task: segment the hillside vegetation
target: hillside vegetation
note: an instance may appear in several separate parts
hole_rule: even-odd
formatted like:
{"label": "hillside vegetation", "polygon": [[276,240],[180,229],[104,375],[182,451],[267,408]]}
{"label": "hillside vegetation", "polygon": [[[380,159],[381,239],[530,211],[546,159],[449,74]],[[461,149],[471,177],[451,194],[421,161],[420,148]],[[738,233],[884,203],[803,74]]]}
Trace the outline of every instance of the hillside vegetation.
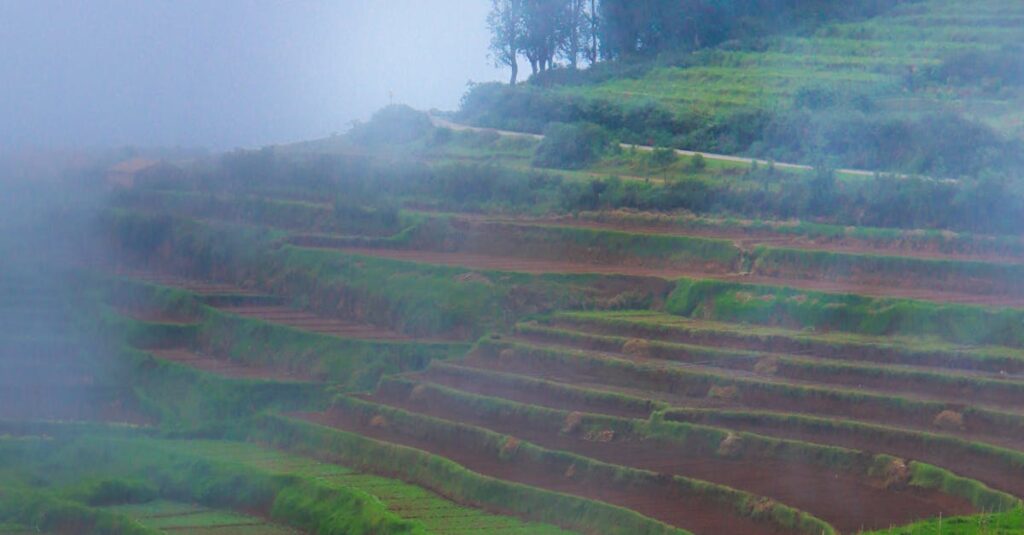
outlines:
{"label": "hillside vegetation", "polygon": [[[608,51],[588,70],[557,66],[558,54],[538,58],[536,76],[516,86],[475,86],[466,97],[460,119],[521,132],[469,127],[399,105],[387,107],[343,136],[171,161],[128,182],[107,180],[104,158],[45,181],[18,184],[29,203],[0,198],[0,321],[0,533],[537,534],[685,535],[1019,534],[1024,510],[1024,201],[1012,154],[1020,137],[995,110],[1016,101],[1020,74],[1012,69],[1022,7],[1004,0],[835,3],[781,0],[759,3],[717,2],[702,14],[742,13],[696,34],[687,20],[652,29],[658,9],[634,20],[634,48]],[[690,146],[814,162],[804,167],[673,151]],[[668,9],[677,2],[604,2],[602,14],[640,4]],[[834,169],[867,164],[932,176]],[[900,151],[884,152],[866,133],[884,132]]]}
{"label": "hillside vegetation", "polygon": [[795,161],[818,165],[929,174],[944,177],[975,176],[1020,168],[1022,80],[1019,64],[1024,8],[1014,1],[958,2],[947,0],[901,2],[888,9],[861,6],[862,13],[883,13],[861,20],[829,22],[827,9],[818,24],[766,23],[775,32],[743,33],[740,38],[707,40],[705,46],[689,50],[658,49],[639,56],[624,55],[583,70],[553,69],[511,88],[495,84],[478,85],[465,96],[459,118],[477,125],[540,133],[549,122],[591,122],[603,126],[625,142],[730,154],[748,154],[781,161]]}

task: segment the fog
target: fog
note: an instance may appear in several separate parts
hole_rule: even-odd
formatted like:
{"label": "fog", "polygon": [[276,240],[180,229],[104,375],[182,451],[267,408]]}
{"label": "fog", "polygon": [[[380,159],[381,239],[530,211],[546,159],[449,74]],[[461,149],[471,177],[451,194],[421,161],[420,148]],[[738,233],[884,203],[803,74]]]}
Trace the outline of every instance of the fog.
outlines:
{"label": "fog", "polygon": [[245,0],[92,0],[14,0],[0,3],[0,116],[0,147],[200,146],[216,149],[257,146],[320,137],[348,129],[353,120],[366,119],[373,111],[393,101],[422,109],[454,109],[468,81],[489,81],[506,77],[487,59],[487,32],[484,22],[489,4],[481,0],[267,1]]}

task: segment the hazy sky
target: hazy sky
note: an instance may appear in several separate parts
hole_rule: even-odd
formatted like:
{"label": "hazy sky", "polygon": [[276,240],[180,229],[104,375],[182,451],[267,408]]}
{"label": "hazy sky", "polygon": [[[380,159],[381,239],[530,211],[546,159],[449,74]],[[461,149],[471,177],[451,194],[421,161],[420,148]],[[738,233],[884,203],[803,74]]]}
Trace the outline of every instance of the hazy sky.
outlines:
{"label": "hazy sky", "polygon": [[229,148],[308,139],[347,129],[352,119],[365,118],[389,101],[389,91],[398,101],[419,108],[455,109],[468,81],[502,80],[506,75],[487,60],[485,18],[489,2],[479,0],[0,0],[0,146],[68,146],[173,145]]}

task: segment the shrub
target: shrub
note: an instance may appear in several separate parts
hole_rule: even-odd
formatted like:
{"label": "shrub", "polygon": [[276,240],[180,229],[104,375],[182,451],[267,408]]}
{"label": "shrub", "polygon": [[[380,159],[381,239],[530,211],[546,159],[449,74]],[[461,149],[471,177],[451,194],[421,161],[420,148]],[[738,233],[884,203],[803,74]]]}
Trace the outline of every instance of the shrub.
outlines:
{"label": "shrub", "polygon": [[610,135],[602,128],[596,125],[588,123],[571,124],[559,123],[551,123],[545,130],[545,137],[535,151],[533,166],[566,169],[578,169],[586,166],[594,161],[604,154],[611,145]]}
{"label": "shrub", "polygon": [[958,412],[950,410],[944,410],[934,417],[934,425],[941,429],[949,431],[956,431],[963,430],[964,424],[963,415]]}
{"label": "shrub", "polygon": [[667,167],[673,164],[677,161],[678,157],[677,153],[673,149],[664,147],[657,147],[650,153],[650,162],[653,167]]}
{"label": "shrub", "polygon": [[422,138],[432,131],[434,127],[429,117],[425,113],[417,111],[405,105],[391,105],[376,112],[369,122],[356,125],[350,133],[353,140],[365,145],[396,144],[408,143]]}
{"label": "shrub", "polygon": [[706,160],[702,154],[695,154],[691,159],[689,163],[689,168],[691,172],[697,173],[702,171],[706,168],[707,164]]}

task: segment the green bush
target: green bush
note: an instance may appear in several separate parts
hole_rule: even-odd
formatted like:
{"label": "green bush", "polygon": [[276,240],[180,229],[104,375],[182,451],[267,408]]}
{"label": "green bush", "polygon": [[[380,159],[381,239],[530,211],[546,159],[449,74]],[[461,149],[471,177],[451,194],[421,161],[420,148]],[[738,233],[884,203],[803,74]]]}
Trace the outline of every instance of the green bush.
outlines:
{"label": "green bush", "polygon": [[376,112],[369,122],[360,124],[353,128],[350,134],[353,140],[365,145],[396,144],[407,143],[421,139],[431,132],[434,128],[429,116],[404,105],[391,105]]}
{"label": "green bush", "polygon": [[533,166],[566,169],[577,169],[585,167],[606,152],[612,143],[610,135],[602,128],[594,124],[588,123],[569,124],[561,123],[550,123],[544,131],[544,139],[537,148],[534,157]]}
{"label": "green bush", "polygon": [[665,147],[655,147],[650,155],[650,162],[653,167],[662,168],[670,166],[676,162],[678,158],[678,156],[674,149]]}

